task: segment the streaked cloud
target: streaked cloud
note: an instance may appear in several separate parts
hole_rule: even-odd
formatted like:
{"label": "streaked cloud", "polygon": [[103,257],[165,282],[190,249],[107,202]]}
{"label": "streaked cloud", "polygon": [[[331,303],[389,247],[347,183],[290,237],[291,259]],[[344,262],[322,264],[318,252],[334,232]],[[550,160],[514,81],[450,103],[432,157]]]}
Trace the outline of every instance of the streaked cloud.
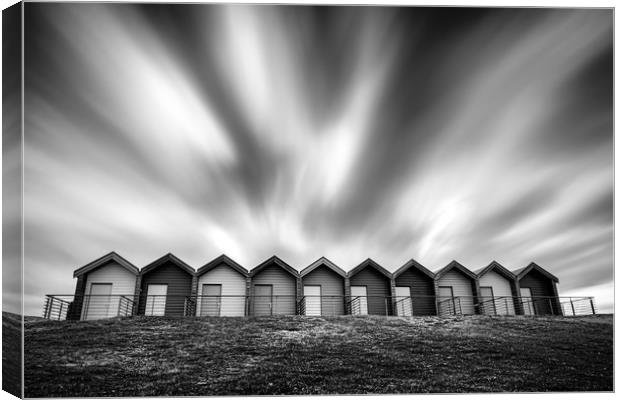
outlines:
{"label": "streaked cloud", "polygon": [[47,4],[27,3],[25,156],[26,313],[39,314],[44,293],[73,293],[72,270],[114,249],[141,267],[169,250],[196,268],[224,252],[249,269],[276,253],[299,270],[324,255],[348,270],[369,256],[393,271],[412,257],[434,271],[454,259],[475,270],[494,259],[513,270],[534,260],[559,277],[561,294],[590,289],[601,294],[601,309],[609,311],[612,274],[612,15],[609,10],[483,9],[205,5]]}

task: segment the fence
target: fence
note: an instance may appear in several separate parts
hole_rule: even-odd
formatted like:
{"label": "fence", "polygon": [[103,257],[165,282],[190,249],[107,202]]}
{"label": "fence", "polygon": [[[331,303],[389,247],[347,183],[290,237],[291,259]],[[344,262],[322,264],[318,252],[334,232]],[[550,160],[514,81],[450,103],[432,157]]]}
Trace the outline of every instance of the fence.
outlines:
{"label": "fence", "polygon": [[75,297],[71,295],[46,295],[43,312],[43,317],[49,319],[57,320],[72,319],[79,319],[86,320],[106,318],[118,316],[128,316],[133,315],[134,307],[133,295],[86,295]]}
{"label": "fence", "polygon": [[594,314],[598,314],[598,310],[594,301],[594,297],[577,297],[579,298],[571,297],[566,298],[561,296],[560,300],[560,304],[562,308],[563,315],[567,316],[588,315]]}
{"label": "fence", "polygon": [[596,314],[598,310],[592,297],[517,297],[505,296],[491,297],[457,296],[328,296],[311,295],[298,297],[292,295],[258,295],[254,296],[208,295],[189,296],[173,295],[146,295],[135,297],[131,295],[86,295],[75,298],[71,295],[46,295],[43,313],[44,318],[57,320],[70,319],[79,319],[83,320],[135,315],[164,316],[244,316],[289,315],[327,316],[344,315],[392,315],[405,317],[429,315],[447,316],[476,314],[497,315],[560,315],[571,316]]}
{"label": "fence", "polygon": [[69,295],[65,296],[59,295],[47,295],[44,302],[43,313],[43,318],[54,320],[65,320],[69,314],[70,308],[72,305],[73,296]]}

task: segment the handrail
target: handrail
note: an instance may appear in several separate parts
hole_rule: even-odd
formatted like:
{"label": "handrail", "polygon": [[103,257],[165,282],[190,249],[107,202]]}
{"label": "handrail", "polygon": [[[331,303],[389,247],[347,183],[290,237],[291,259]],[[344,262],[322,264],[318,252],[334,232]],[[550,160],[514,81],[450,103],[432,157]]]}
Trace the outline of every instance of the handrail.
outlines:
{"label": "handrail", "polygon": [[568,316],[594,314],[598,312],[593,296],[557,296],[441,296],[419,295],[406,296],[294,295],[194,295],[190,296],[176,295],[92,294],[94,295],[46,295],[43,310],[43,317],[50,319],[86,319],[119,316],[142,315],[217,316],[221,315],[248,316],[261,314],[336,315],[354,315],[371,314],[408,316],[421,315],[451,315],[474,314],[505,315],[564,315]]}

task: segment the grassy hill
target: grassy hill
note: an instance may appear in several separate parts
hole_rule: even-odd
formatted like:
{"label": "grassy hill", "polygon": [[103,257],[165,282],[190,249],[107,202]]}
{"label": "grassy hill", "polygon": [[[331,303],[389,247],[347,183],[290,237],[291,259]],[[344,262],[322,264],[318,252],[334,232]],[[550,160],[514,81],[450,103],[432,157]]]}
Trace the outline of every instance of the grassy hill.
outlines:
{"label": "grassy hill", "polygon": [[21,397],[21,390],[22,384],[21,379],[22,375],[21,362],[22,364],[21,340],[21,316],[15,314],[3,312],[2,331],[2,361],[3,365],[2,372],[2,390],[12,394],[17,397]]}
{"label": "grassy hill", "polygon": [[399,318],[395,317],[314,317],[292,316],[253,318],[184,318],[142,317],[120,318],[89,322],[27,320],[25,334],[25,393],[26,397],[206,395],[247,394],[319,394],[528,391],[613,391],[613,318],[609,315],[582,317],[503,317],[475,316],[446,318],[430,317]]}

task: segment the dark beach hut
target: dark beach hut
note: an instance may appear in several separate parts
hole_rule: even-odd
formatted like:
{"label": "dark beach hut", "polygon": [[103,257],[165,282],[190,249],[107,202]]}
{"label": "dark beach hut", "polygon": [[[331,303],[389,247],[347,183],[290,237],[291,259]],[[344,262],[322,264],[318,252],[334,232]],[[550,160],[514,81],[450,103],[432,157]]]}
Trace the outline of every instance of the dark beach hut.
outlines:
{"label": "dark beach hut", "polygon": [[528,266],[513,272],[516,276],[520,300],[518,308],[518,313],[526,315],[544,315],[549,314],[562,315],[562,312],[559,300],[557,286],[559,282],[558,278],[532,261]]}
{"label": "dark beach hut", "polygon": [[514,299],[517,295],[516,282],[516,276],[496,261],[492,261],[489,265],[475,272],[478,278],[479,290],[479,310],[481,314],[500,315],[515,315]]}
{"label": "dark beach hut", "polygon": [[416,261],[411,259],[399,269],[393,273],[394,287],[394,294],[393,292],[395,314],[400,316],[427,315],[437,315],[435,298],[434,279],[435,275],[429,270]]}
{"label": "dark beach hut", "polygon": [[477,279],[475,274],[456,261],[453,261],[436,273],[435,278],[435,283],[437,298],[437,309],[440,315],[471,314],[475,314],[475,302]]}
{"label": "dark beach hut", "polygon": [[296,314],[297,302],[297,289],[299,278],[299,272],[293,268],[277,256],[273,256],[256,267],[250,273],[250,278],[251,282],[250,291],[250,313],[255,316],[259,316],[277,314]]}
{"label": "dark beach hut", "polygon": [[192,296],[195,273],[194,269],[172,254],[169,253],[142,268],[140,272],[140,296],[138,313],[141,315],[164,316],[183,316],[185,312],[186,299]]}
{"label": "dark beach hut", "polygon": [[345,300],[344,302],[346,273],[332,262],[324,257],[322,257],[300,272],[302,284],[301,311],[306,315],[324,315],[328,316],[337,315],[343,315],[345,312]]}
{"label": "dark beach hut", "polygon": [[350,288],[350,301],[347,307],[352,315],[391,315],[391,310],[392,306],[391,301],[391,273],[369,258],[350,271],[348,273]]}
{"label": "dark beach hut", "polygon": [[138,268],[115,252],[111,252],[93,261],[74,271],[74,276],[77,280],[75,296],[68,319],[76,319],[88,320],[119,316],[132,315],[136,282],[139,272]]}

